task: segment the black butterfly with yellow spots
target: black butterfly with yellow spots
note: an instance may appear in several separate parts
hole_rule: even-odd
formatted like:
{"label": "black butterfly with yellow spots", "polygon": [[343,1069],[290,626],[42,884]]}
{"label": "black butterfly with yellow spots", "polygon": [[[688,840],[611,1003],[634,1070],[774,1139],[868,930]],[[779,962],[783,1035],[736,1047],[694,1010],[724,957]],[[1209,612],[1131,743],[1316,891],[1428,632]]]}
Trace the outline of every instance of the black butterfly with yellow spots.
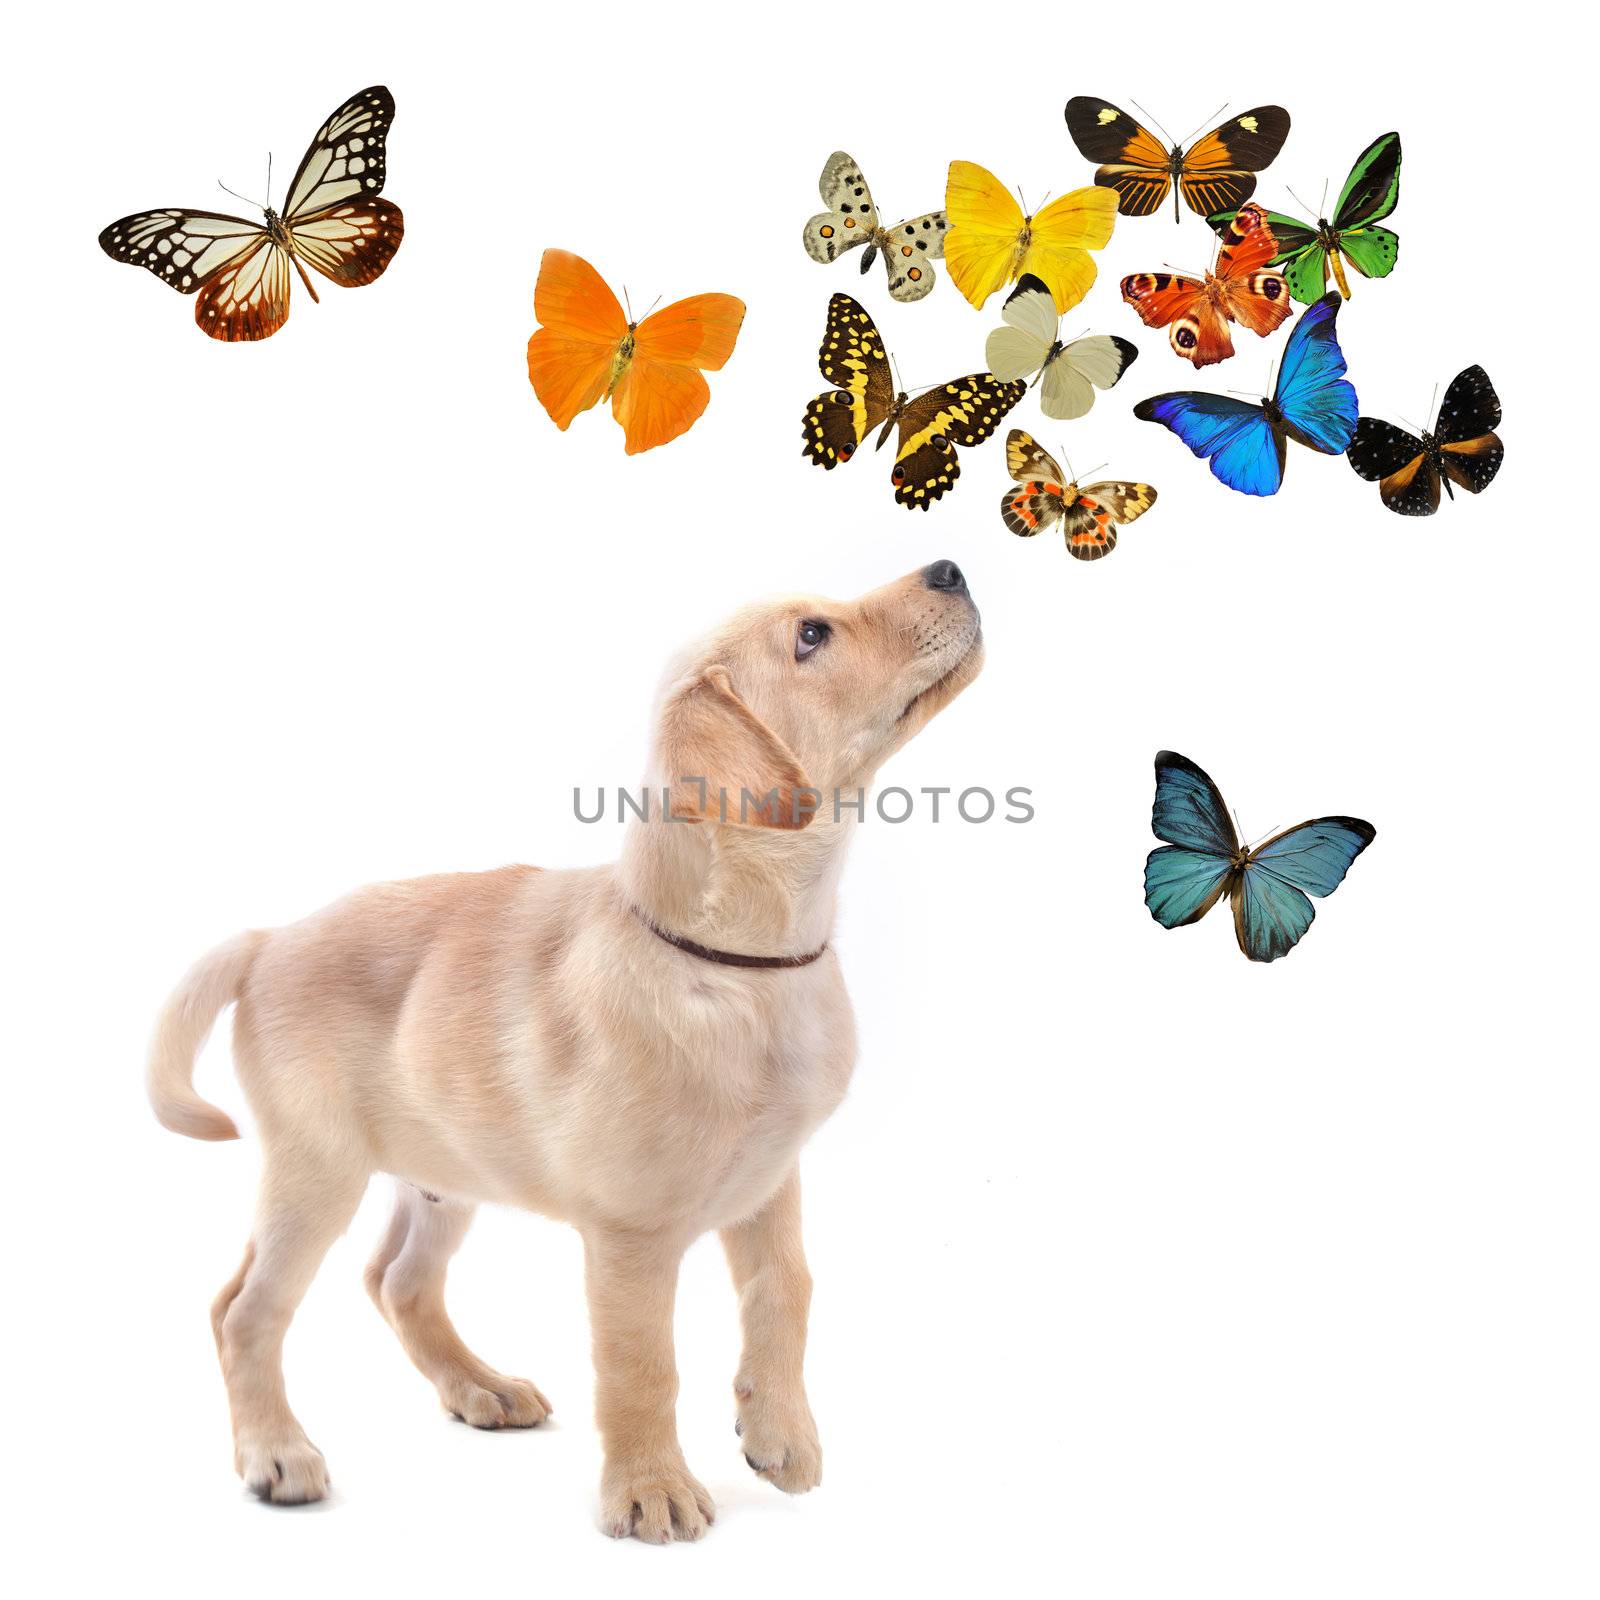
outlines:
{"label": "black butterfly with yellow spots", "polygon": [[927,509],[951,488],[961,473],[956,446],[972,447],[988,439],[1026,392],[1025,381],[1002,382],[986,371],[933,387],[914,398],[897,389],[883,341],[869,313],[849,295],[832,295],[819,360],[820,372],[834,388],[814,398],[805,409],[803,454],[828,471],[851,458],[872,429],[880,429],[875,448],[882,448],[893,425],[898,424],[897,452],[892,477],[897,502],[909,509]]}
{"label": "black butterfly with yellow spots", "polygon": [[[1094,182],[1118,192],[1118,211],[1125,216],[1147,216],[1159,209],[1175,182],[1190,208],[1204,217],[1242,205],[1256,189],[1256,174],[1274,161],[1289,133],[1291,120],[1288,111],[1276,105],[1260,106],[1230,118],[1185,150],[1175,143],[1171,149],[1125,112],[1103,100],[1080,95],[1067,102],[1064,114],[1072,140],[1086,159],[1101,163]],[[1182,218],[1174,195],[1174,221]]]}

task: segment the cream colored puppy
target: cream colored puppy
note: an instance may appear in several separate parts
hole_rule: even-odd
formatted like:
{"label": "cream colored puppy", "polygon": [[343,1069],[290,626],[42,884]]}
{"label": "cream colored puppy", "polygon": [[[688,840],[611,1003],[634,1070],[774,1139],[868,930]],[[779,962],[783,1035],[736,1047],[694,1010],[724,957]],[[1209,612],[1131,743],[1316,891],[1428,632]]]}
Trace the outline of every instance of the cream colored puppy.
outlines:
{"label": "cream colored puppy", "polygon": [[445,1271],[480,1201],[520,1206],[572,1223],[584,1238],[603,1464],[602,1527],[655,1542],[699,1538],[714,1515],[711,1498],[687,1468],[676,1435],[672,1311],[680,1256],[699,1234],[720,1230],[740,1299],[744,1344],[735,1386],[742,1446],[755,1472],[786,1491],[805,1492],[820,1481],[820,1446],[801,1377],[811,1281],[801,1246],[797,1152],[844,1095],[855,1053],[852,1015],[831,938],[838,878],[857,814],[834,809],[976,677],[983,659],[979,615],[956,565],[943,560],[847,604],[807,597],[748,609],[679,659],[664,682],[648,781],[656,794],[648,819],[631,821],[620,864],[563,872],[520,867],[370,886],[290,927],[242,934],[200,960],[168,1003],[156,1031],[147,1077],[153,1106],[165,1126],[200,1139],[236,1138],[234,1123],[193,1091],[193,1062],[220,1010],[235,1002],[234,1059],[264,1147],[259,1207],[241,1266],[211,1311],[232,1414],[238,1472],[265,1499],[296,1504],[325,1494],[326,1464],[288,1407],[280,1361],[285,1331],[327,1248],[348,1224],[374,1171],[400,1178],[395,1215],[365,1277],[374,1301],[449,1409],[476,1427],[536,1426],[551,1409],[533,1383],[500,1375],[466,1348],[444,1309]]}

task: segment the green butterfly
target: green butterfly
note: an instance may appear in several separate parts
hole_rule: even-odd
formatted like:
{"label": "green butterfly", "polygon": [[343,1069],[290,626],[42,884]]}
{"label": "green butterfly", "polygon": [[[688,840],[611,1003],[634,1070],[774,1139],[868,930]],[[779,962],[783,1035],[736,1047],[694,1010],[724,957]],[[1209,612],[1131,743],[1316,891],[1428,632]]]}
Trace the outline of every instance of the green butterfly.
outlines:
{"label": "green butterfly", "polygon": [[[1293,300],[1310,305],[1326,292],[1330,263],[1340,294],[1347,300],[1351,293],[1344,267],[1344,260],[1365,277],[1387,277],[1398,257],[1399,235],[1375,224],[1391,213],[1398,201],[1402,145],[1398,133],[1391,132],[1379,137],[1358,157],[1340,195],[1332,223],[1321,218],[1314,227],[1273,211],[1265,214],[1280,249],[1268,265],[1283,270]],[[1207,221],[1223,237],[1237,212],[1232,210],[1210,215]]]}

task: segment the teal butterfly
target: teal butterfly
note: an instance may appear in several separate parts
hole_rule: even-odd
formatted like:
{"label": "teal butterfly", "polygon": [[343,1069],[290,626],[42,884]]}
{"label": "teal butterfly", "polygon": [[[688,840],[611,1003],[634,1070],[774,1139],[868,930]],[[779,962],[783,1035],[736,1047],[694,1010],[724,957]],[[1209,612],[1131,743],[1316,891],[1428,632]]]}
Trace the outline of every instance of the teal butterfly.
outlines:
{"label": "teal butterfly", "polygon": [[1309,897],[1333,894],[1355,859],[1375,838],[1375,829],[1363,819],[1341,816],[1321,817],[1288,829],[1250,850],[1241,845],[1221,795],[1211,778],[1190,759],[1164,750],[1155,759],[1156,789],[1151,828],[1167,844],[1148,855],[1145,877],[1145,899],[1152,916],[1167,929],[1198,922],[1225,893],[1229,894],[1239,947],[1251,961],[1270,962],[1288,953],[1310,926],[1315,914]]}
{"label": "teal butterfly", "polygon": [[[1399,198],[1401,142],[1397,132],[1379,136],[1358,158],[1340,194],[1332,222],[1320,218],[1315,227],[1272,211],[1265,215],[1280,249],[1268,265],[1284,272],[1292,299],[1309,305],[1326,292],[1330,266],[1342,298],[1349,299],[1351,293],[1343,262],[1347,261],[1360,274],[1373,279],[1387,276],[1397,262],[1399,235],[1377,224],[1394,210]],[[1207,222],[1224,238],[1237,212],[1232,210],[1210,215]]]}

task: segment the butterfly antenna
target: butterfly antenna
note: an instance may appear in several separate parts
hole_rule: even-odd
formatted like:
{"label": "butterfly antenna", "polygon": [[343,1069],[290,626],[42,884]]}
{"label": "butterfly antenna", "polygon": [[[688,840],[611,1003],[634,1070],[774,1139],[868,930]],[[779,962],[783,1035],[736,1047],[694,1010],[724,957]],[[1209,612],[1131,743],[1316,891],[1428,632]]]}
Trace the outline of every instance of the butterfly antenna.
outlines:
{"label": "butterfly antenna", "polygon": [[267,205],[262,209],[270,209],[273,156],[269,150],[267,166],[267,176],[266,183]]}
{"label": "butterfly antenna", "polygon": [[647,318],[661,302],[662,297],[659,293],[645,314]]}
{"label": "butterfly antenna", "polygon": [[1226,110],[1229,103],[1225,101],[1217,110],[1203,120],[1190,134],[1186,136],[1183,142],[1186,146],[1191,138],[1203,128],[1217,119]]}
{"label": "butterfly antenna", "polygon": [[1314,213],[1296,193],[1293,188],[1287,190],[1305,215],[1312,217],[1320,218],[1322,214],[1320,210]]}
{"label": "butterfly antenna", "polygon": [[[1280,831],[1276,826],[1246,846],[1247,853],[1253,851],[1268,839]],[[1241,837],[1243,832],[1241,827]]]}
{"label": "butterfly antenna", "polygon": [[1432,399],[1430,402],[1429,414],[1436,426],[1437,423],[1437,406],[1438,400],[1439,384],[1435,382]]}
{"label": "butterfly antenna", "polygon": [[1153,115],[1136,100],[1130,100],[1167,138],[1169,145],[1176,144],[1169,132],[1165,129]]}
{"label": "butterfly antenna", "polygon": [[631,301],[626,284],[623,285],[624,293],[625,306],[627,310],[628,320],[631,326],[635,321],[631,309]]}
{"label": "butterfly antenna", "polygon": [[1320,218],[1326,215],[1326,201],[1329,184],[1328,180],[1325,176],[1323,189],[1317,215]]}
{"label": "butterfly antenna", "polygon": [[[1092,468],[1083,476],[1088,478],[1092,478],[1094,474],[1108,464],[1107,461],[1103,461]],[[1074,481],[1079,481],[1075,474]]]}
{"label": "butterfly antenna", "polygon": [[1242,824],[1242,821],[1236,808],[1231,808],[1239,838],[1245,838],[1245,831]]}
{"label": "butterfly antenna", "polygon": [[1420,435],[1428,431],[1427,429],[1418,425],[1401,415],[1399,420],[1402,422],[1415,433]]}
{"label": "butterfly antenna", "polygon": [[267,207],[233,190],[219,179],[217,181],[219,187],[229,194],[247,204],[255,207],[264,211]]}

